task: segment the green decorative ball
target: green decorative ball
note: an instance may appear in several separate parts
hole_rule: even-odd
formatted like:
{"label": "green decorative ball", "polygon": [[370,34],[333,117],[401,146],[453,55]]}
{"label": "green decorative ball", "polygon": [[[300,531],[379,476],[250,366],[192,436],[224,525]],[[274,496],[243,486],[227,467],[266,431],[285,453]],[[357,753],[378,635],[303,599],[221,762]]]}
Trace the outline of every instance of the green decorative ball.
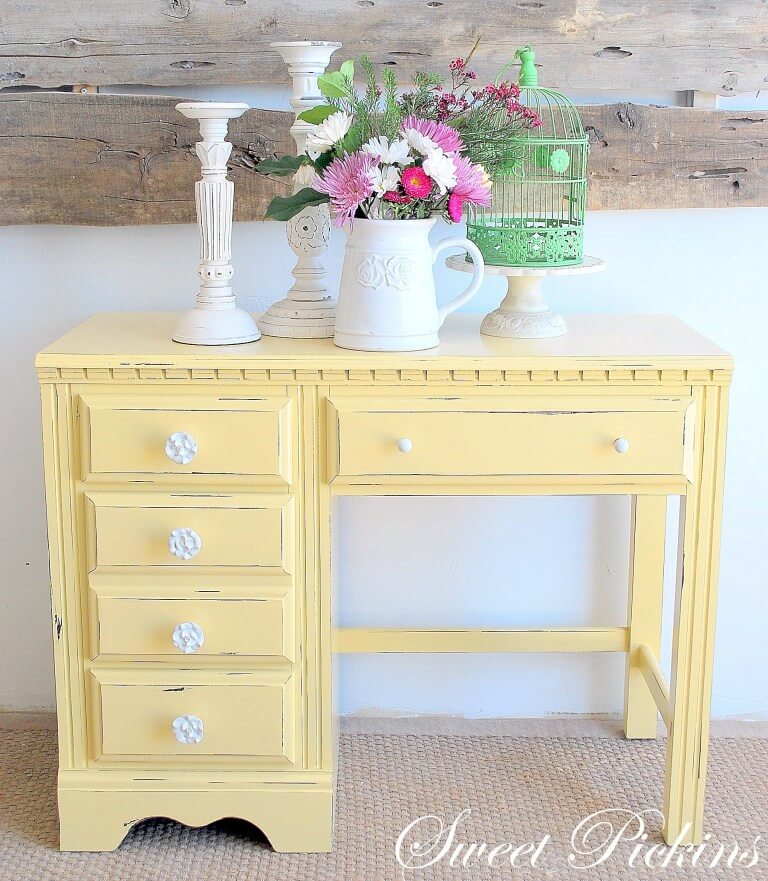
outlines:
{"label": "green decorative ball", "polygon": [[559,148],[553,151],[549,157],[549,167],[555,172],[561,174],[565,172],[568,168],[570,163],[570,158],[568,153],[565,149]]}

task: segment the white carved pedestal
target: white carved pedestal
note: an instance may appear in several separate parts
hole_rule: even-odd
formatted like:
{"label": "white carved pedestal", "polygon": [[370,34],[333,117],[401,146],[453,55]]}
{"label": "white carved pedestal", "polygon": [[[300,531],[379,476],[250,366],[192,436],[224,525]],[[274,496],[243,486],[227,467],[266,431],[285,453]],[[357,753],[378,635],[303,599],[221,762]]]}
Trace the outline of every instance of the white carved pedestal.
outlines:
{"label": "white carved pedestal", "polygon": [[[286,298],[270,306],[259,320],[259,326],[265,335],[295,338],[309,338],[332,337],[334,333],[335,304],[326,286],[326,272],[321,259],[327,249],[331,230],[330,220],[327,205],[306,208],[287,223],[288,242],[298,259],[292,273],[295,281]],[[293,91],[290,103],[297,117],[302,112],[324,102],[317,85],[317,79],[325,70],[333,53],[340,47],[340,43],[313,41],[271,43],[286,63],[293,82]],[[290,129],[297,146],[297,155],[305,152],[306,138],[315,126],[297,119]],[[294,180],[294,192],[310,184],[306,173],[312,169],[299,169]]]}
{"label": "white carved pedestal", "polygon": [[224,345],[250,342],[260,338],[260,333],[252,317],[237,306],[230,282],[234,272],[231,262],[231,242],[234,184],[227,179],[227,163],[233,146],[225,140],[229,119],[236,118],[250,108],[245,103],[183,102],[175,106],[183,115],[199,121],[202,141],[196,144],[196,153],[202,164],[202,179],[194,184],[200,237],[201,261],[198,268],[201,284],[195,308],[182,316],[172,335],[174,342],[203,345]]}
{"label": "white carved pedestal", "polygon": [[[566,334],[567,328],[563,316],[550,310],[541,292],[542,278],[595,273],[605,269],[605,262],[595,257],[586,257],[580,265],[545,268],[502,266],[485,264],[485,274],[507,277],[507,293],[499,308],[485,316],[481,325],[481,332],[486,335],[509,338],[528,339],[555,337]],[[445,262],[448,267],[458,271],[473,272],[473,264],[467,262],[462,255],[449,257]]]}

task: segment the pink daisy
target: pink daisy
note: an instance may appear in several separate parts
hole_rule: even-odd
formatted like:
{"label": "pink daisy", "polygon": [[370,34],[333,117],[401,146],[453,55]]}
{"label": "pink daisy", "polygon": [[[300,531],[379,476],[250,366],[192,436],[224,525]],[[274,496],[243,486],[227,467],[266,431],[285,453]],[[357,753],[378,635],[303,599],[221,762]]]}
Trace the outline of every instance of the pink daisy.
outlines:
{"label": "pink daisy", "polygon": [[369,172],[376,163],[375,157],[360,151],[334,160],[324,171],[322,175],[315,175],[312,186],[316,191],[329,194],[335,222],[339,227],[352,218],[362,202],[373,194],[373,186]]}
{"label": "pink daisy", "polygon": [[386,191],[383,196],[383,200],[391,203],[403,205],[410,204],[412,200],[411,196],[400,194],[395,191]]}
{"label": "pink daisy", "polygon": [[403,133],[410,129],[414,129],[422,135],[431,139],[447,154],[458,153],[463,149],[464,145],[457,131],[450,126],[438,121],[424,119],[414,116],[408,116],[403,121],[400,128]]}
{"label": "pink daisy", "polygon": [[402,185],[407,194],[415,198],[426,198],[430,195],[433,185],[433,181],[420,166],[413,165],[403,169],[401,177]]}
{"label": "pink daisy", "polygon": [[[451,192],[451,199],[455,196],[460,197],[462,207],[465,200],[486,207],[490,207],[492,198],[491,191],[491,182],[482,166],[470,162],[467,158],[460,156],[454,158],[456,170],[456,183]],[[449,215],[451,219],[455,219],[451,213],[449,199]],[[459,207],[459,217],[462,212]]]}

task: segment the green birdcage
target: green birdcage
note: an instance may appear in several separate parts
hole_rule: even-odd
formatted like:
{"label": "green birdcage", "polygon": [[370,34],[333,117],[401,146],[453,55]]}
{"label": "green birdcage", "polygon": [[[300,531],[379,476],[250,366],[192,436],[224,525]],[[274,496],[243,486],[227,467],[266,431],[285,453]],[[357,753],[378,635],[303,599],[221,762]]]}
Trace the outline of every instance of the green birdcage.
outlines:
{"label": "green birdcage", "polygon": [[[500,149],[491,166],[493,185],[493,202],[490,208],[471,208],[468,219],[468,237],[479,247],[487,264],[530,267],[554,267],[580,264],[583,260],[583,232],[586,201],[586,170],[589,147],[588,139],[576,107],[564,96],[554,91],[539,87],[533,52],[529,46],[517,51],[515,58],[520,60],[520,102],[538,112],[542,123],[539,128],[532,128]],[[500,71],[500,77],[514,61]]]}

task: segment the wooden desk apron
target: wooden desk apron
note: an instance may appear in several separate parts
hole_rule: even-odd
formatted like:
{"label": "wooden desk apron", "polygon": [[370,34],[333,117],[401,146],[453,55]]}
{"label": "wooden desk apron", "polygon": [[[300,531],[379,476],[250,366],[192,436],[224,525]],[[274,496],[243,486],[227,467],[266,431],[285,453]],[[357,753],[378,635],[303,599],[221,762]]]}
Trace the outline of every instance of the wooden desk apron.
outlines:
{"label": "wooden desk apron", "polygon": [[[331,680],[332,652],[617,651],[627,654],[625,728],[628,737],[654,737],[658,711],[669,729],[664,806],[667,838],[702,839],[727,393],[732,371],[731,357],[670,316],[571,316],[567,337],[521,342],[480,336],[474,315],[449,319],[438,350],[387,355],[342,351],[327,340],[262,339],[258,343],[212,349],[171,343],[174,314],[106,314],[95,316],[40,353],[36,362],[42,390],[60,750],[59,799],[62,850],[108,850],[117,847],[131,825],[149,816],[168,816],[193,826],[236,815],[257,824],[277,851],[327,851],[332,845],[334,755]],[[633,502],[629,613],[626,626],[525,630],[331,629],[330,508],[333,494],[630,494]],[[682,589],[678,591],[671,689],[658,668],[666,496],[682,496]]]}

